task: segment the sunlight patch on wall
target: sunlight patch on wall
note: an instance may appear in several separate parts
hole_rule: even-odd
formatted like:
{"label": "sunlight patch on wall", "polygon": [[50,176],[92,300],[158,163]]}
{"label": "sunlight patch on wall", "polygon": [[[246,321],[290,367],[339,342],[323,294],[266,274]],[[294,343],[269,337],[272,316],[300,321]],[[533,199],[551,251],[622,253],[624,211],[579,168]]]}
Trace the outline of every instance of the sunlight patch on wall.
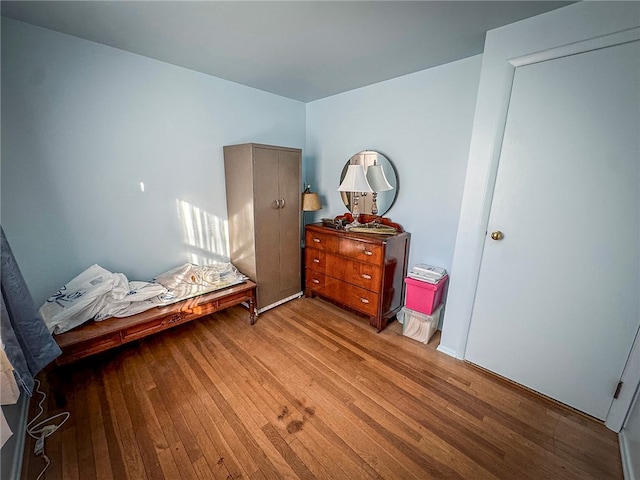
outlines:
{"label": "sunlight patch on wall", "polygon": [[223,219],[182,200],[177,200],[178,213],[182,223],[185,242],[189,249],[189,262],[199,265],[204,265],[219,262],[229,262],[228,221]]}

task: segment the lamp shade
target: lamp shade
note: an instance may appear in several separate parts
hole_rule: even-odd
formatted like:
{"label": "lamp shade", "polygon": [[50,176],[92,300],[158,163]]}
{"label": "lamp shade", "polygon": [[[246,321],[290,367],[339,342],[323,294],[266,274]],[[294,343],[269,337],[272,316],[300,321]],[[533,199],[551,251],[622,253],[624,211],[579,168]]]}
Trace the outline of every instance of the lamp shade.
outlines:
{"label": "lamp shade", "polygon": [[337,191],[350,192],[373,192],[373,191],[366,178],[364,169],[362,165],[349,165],[345,176]]}
{"label": "lamp shade", "polygon": [[372,165],[367,168],[366,177],[368,182],[372,189],[376,192],[392,190],[393,188],[389,183],[384,173],[383,166],[381,165]]}
{"label": "lamp shade", "polygon": [[321,202],[318,193],[308,192],[303,192],[302,195],[302,203],[301,201],[303,211],[317,211],[322,209]]}

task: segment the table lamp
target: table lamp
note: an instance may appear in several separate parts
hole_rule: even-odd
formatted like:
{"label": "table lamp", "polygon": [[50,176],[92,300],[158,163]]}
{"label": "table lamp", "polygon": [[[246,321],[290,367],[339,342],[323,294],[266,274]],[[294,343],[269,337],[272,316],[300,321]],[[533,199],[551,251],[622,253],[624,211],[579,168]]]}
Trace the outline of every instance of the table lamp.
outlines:
{"label": "table lamp", "polygon": [[349,165],[345,176],[337,191],[342,192],[352,192],[352,204],[351,213],[354,219],[353,223],[349,226],[355,226],[360,225],[358,220],[359,214],[358,208],[359,196],[361,192],[373,192],[373,190],[367,181],[364,169],[362,165]]}
{"label": "table lamp", "polygon": [[382,165],[374,164],[367,168],[366,176],[367,180],[373,191],[372,200],[372,215],[377,215],[378,211],[377,204],[377,192],[392,190],[394,188],[389,183],[385,175],[384,170]]}

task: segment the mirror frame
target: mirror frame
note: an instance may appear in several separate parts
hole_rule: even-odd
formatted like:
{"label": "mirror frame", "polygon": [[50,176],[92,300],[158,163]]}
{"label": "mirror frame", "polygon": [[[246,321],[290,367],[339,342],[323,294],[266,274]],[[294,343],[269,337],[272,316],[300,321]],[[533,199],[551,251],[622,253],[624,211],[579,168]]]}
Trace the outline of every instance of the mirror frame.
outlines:
{"label": "mirror frame", "polygon": [[[397,172],[392,162],[383,154],[378,151],[372,150],[363,150],[351,156],[344,166],[341,173],[339,185],[342,183],[349,165],[362,165],[366,171],[368,166],[374,164],[374,161],[383,166],[384,173],[389,183],[394,189],[377,193],[377,200],[378,212],[376,215],[382,217],[390,210],[396,201],[399,183]],[[371,215],[372,193],[360,194],[359,203],[359,213]],[[338,192],[345,206],[349,212],[352,212],[351,198],[352,192]]]}

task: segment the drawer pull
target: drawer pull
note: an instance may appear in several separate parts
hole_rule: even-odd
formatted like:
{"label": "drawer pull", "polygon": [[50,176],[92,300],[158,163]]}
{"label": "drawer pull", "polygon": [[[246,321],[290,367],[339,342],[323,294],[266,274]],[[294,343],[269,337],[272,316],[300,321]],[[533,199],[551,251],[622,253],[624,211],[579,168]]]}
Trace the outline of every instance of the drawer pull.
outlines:
{"label": "drawer pull", "polygon": [[320,284],[320,281],[319,280],[314,278],[313,280],[312,278],[312,283],[316,284]]}
{"label": "drawer pull", "polygon": [[368,256],[372,256],[373,254],[373,252],[372,251],[364,250],[363,253]]}
{"label": "drawer pull", "polygon": [[367,274],[362,274],[362,278],[369,280],[371,280],[372,276],[371,278],[371,275]]}
{"label": "drawer pull", "polygon": [[362,298],[360,299],[362,303],[367,304],[369,304],[370,303],[368,299],[364,298]]}
{"label": "drawer pull", "polygon": [[319,264],[320,262],[321,261],[317,258],[314,258],[313,261],[313,263]]}
{"label": "drawer pull", "polygon": [[317,243],[321,243],[321,240],[318,238],[313,238],[313,242]]}

